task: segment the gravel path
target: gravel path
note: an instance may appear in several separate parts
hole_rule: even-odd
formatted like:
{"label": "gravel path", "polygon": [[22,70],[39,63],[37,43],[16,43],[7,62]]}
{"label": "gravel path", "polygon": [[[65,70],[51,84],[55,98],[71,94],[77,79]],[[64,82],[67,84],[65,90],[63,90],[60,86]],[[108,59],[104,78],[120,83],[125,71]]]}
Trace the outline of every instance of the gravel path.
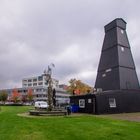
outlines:
{"label": "gravel path", "polygon": [[136,113],[128,113],[114,114],[100,115],[98,115],[96,116],[103,117],[111,118],[123,120],[133,121],[140,122],[140,112]]}

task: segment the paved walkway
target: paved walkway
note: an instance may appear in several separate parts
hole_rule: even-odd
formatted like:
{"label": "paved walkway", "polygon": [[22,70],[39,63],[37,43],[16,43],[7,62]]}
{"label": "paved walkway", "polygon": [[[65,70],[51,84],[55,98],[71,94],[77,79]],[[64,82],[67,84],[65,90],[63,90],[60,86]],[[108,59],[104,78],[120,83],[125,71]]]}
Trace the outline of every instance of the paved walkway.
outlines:
{"label": "paved walkway", "polygon": [[133,121],[140,122],[140,112],[136,113],[128,113],[114,114],[100,115],[96,115],[96,116],[108,118],[111,118],[123,120]]}

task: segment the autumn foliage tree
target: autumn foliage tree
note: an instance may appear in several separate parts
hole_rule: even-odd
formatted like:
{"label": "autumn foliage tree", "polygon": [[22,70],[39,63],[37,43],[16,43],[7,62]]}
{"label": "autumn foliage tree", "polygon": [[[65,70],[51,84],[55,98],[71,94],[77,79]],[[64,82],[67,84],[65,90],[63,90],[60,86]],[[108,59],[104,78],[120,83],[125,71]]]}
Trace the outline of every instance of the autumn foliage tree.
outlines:
{"label": "autumn foliage tree", "polygon": [[27,95],[27,99],[31,102],[33,99],[33,91],[30,87],[30,89],[28,89]]}
{"label": "autumn foliage tree", "polygon": [[12,96],[12,101],[13,99],[14,103],[17,103],[20,99],[20,93],[18,93],[17,89],[13,89]]}
{"label": "autumn foliage tree", "polygon": [[0,94],[0,101],[1,101],[5,104],[6,99],[7,101],[8,95],[6,91],[1,91]]}
{"label": "autumn foliage tree", "polygon": [[76,95],[81,94],[86,94],[90,92],[93,88],[86,84],[81,81],[81,80],[72,79],[69,81],[68,92],[70,92],[72,94],[78,94]]}
{"label": "autumn foliage tree", "polygon": [[27,100],[27,95],[22,95],[22,100],[21,98],[22,102],[26,102]]}

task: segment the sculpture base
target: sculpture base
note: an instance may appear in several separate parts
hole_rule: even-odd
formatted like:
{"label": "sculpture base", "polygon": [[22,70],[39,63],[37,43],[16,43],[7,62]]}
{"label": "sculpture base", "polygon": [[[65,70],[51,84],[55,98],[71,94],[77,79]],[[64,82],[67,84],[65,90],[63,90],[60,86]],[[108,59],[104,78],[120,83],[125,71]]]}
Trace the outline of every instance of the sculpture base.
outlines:
{"label": "sculpture base", "polygon": [[29,113],[31,115],[36,115],[37,116],[42,115],[45,116],[43,115],[50,116],[66,116],[67,114],[67,110],[62,110],[52,111],[38,110],[30,110]]}

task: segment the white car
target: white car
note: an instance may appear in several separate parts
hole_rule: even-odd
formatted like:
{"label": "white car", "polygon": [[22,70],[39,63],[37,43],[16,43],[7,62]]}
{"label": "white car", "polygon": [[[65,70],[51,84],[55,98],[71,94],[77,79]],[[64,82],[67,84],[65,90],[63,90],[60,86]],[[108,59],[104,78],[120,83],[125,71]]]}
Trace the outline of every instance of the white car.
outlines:
{"label": "white car", "polygon": [[48,107],[48,106],[47,102],[43,101],[36,101],[35,104],[35,109],[47,109]]}

